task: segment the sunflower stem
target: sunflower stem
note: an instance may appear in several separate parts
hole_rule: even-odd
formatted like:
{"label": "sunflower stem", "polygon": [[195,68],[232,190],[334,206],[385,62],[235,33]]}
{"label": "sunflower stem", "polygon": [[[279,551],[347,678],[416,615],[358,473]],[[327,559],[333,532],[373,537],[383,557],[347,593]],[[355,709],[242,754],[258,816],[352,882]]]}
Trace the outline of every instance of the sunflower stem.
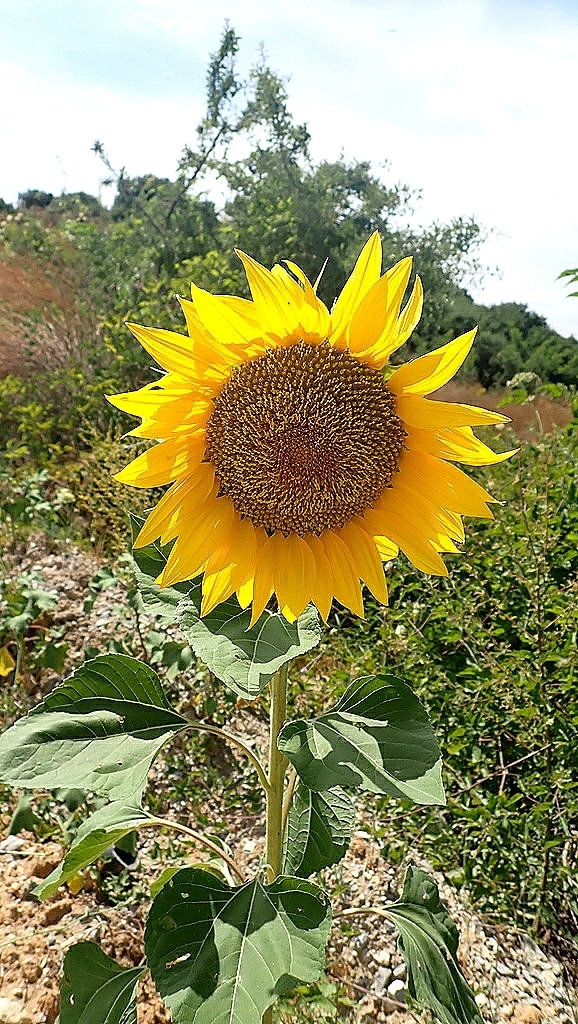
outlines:
{"label": "sunflower stem", "polygon": [[288,761],[278,748],[277,739],[286,716],[288,664],[284,664],[272,678],[270,684],[270,735],[267,804],[266,819],[266,861],[273,879],[281,872],[283,836],[282,832],[284,781]]}
{"label": "sunflower stem", "polygon": [[[282,865],[283,831],[284,826],[283,815],[284,782],[288,761],[278,748],[277,739],[286,717],[288,662],[279,669],[270,682],[270,733],[266,822],[266,862],[270,881],[280,874]],[[270,1006],[263,1015],[262,1024],[273,1024],[273,1007]]]}

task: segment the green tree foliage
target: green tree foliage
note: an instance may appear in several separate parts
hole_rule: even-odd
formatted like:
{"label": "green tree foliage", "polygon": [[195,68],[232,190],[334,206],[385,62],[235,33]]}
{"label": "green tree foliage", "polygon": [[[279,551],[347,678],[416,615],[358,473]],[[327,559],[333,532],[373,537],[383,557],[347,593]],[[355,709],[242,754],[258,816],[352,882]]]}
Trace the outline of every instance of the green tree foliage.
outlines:
{"label": "green tree foliage", "polygon": [[[175,322],[175,311],[165,301],[170,291],[187,292],[190,281],[221,291],[246,291],[245,277],[232,249],[239,247],[267,265],[284,258],[296,260],[314,280],[327,262],[318,291],[330,306],[343,285],[353,262],[371,231],[379,230],[383,238],[386,260],[393,262],[409,252],[415,253],[415,265],[426,285],[426,303],[417,345],[428,349],[440,341],[440,314],[459,285],[478,268],[477,252],[485,235],[475,221],[460,219],[417,232],[406,227],[415,195],[407,185],[385,183],[367,160],[311,161],[307,125],[296,123],[290,112],[285,84],[262,57],[244,80],[240,77],[235,63],[240,41],[232,29],[226,27],[218,50],[208,64],[206,113],[197,128],[195,146],[185,146],[174,181],[148,175],[133,179],[115,170],[100,141],[94,146],[118,192],[103,232],[89,236],[83,227],[76,242],[88,247],[90,270],[97,288],[107,282],[103,299],[116,307],[109,321],[111,347],[122,346],[120,318],[151,319],[163,327]],[[217,179],[225,193],[222,211],[206,198],[206,189]],[[100,268],[94,280],[95,263]]]}
{"label": "green tree foliage", "polygon": [[458,294],[454,300],[452,309],[446,321],[450,332],[461,332],[471,329],[477,322],[479,330],[470,371],[484,388],[506,385],[518,373],[528,371],[535,374],[544,382],[575,385],[578,378],[578,344],[574,338],[564,338],[551,329],[544,318],[531,311],[524,304],[506,303],[489,307],[474,304],[467,296]]}
{"label": "green tree foliage", "polygon": [[50,205],[54,198],[53,194],[35,189],[33,189],[19,194],[19,205],[24,208],[37,207],[43,208]]}

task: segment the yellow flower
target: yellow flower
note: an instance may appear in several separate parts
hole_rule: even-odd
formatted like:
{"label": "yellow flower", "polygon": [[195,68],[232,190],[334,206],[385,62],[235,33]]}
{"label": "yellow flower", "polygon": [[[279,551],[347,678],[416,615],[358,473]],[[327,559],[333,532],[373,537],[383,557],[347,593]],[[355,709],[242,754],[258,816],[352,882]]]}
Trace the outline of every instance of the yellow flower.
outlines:
{"label": "yellow flower", "polygon": [[171,485],[149,516],[137,539],[137,546],[175,541],[158,583],[165,587],[203,574],[202,615],[235,593],[244,608],[252,602],[255,622],[274,593],[282,613],[292,621],[312,601],[326,620],[334,598],[357,614],[363,615],[362,580],[380,602],[388,602],[383,563],[402,551],[418,569],[431,574],[448,575],[440,553],[453,551],[464,538],[463,515],[493,518],[487,505],[496,499],[454,466],[456,461],[472,466],[499,462],[512,453],[497,455],[473,435],[472,426],[503,422],[505,417],[483,409],[431,400],[426,397],[451,379],[469,352],[476,331],[384,374],[390,356],[408,339],[419,319],[423,302],[419,277],[405,308],[400,309],[412,266],[408,257],[381,276],[380,236],[373,234],[330,313],[299,267],[289,261],[269,271],[241,252],[253,300],[211,294],[192,285],[192,301],[181,300],[189,335],[129,324],[132,333],[167,373],[156,382],[111,400],[121,409],[143,419],[132,435],[159,440],[116,476],[122,482],[140,487]]}

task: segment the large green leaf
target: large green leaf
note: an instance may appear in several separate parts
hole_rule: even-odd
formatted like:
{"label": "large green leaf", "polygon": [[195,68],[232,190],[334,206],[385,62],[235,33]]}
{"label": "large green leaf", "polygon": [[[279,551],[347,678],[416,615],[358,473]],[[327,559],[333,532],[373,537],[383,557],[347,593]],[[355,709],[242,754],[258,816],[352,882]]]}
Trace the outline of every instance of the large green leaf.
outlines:
{"label": "large green leaf", "polygon": [[280,732],[278,745],[295,767],[305,785],[314,791],[325,791],[336,786],[356,787],[375,792],[408,798],[419,804],[443,804],[445,800],[441,776],[441,759],[438,744],[424,708],[406,683],[394,676],[382,675],[374,677],[365,677],[354,681],[333,709],[314,720],[298,720],[286,724]]}
{"label": "large green leaf", "polygon": [[324,792],[315,792],[298,783],[288,817],[283,869],[285,873],[305,877],[337,862],[343,857],[352,838],[355,820],[355,806],[350,797],[338,787]]}
{"label": "large green leaf", "polygon": [[287,662],[313,648],[322,639],[318,612],[310,605],[295,622],[290,623],[281,615],[265,611],[250,629],[251,609],[242,609],[234,597],[218,606],[208,615],[200,618],[201,584],[196,582],[178,607],[179,623],[187,640],[197,655],[203,659],[213,673],[243,698],[251,701],[261,692],[278,669]]}
{"label": "large green leaf", "polygon": [[260,1024],[265,1009],[298,981],[309,982],[317,979],[323,967],[325,946],[329,935],[331,916],[326,894],[316,886],[302,879],[280,876],[270,885],[263,885],[258,878],[237,888],[231,888],[218,878],[203,869],[187,868],[176,873],[163,887],[153,902],[145,931],[145,949],[153,980],[177,1024]]}
{"label": "large green leaf", "polygon": [[153,819],[141,808],[128,805],[121,802],[113,802],[100,808],[80,825],[65,859],[32,891],[43,900],[53,894],[62,883],[73,877],[76,873],[102,856],[105,851],[125,836],[139,827],[148,825]]}
{"label": "large green leaf", "polygon": [[482,1024],[482,1020],[472,992],[463,975],[457,960],[458,932],[439,896],[435,881],[423,871],[410,865],[407,870],[402,895],[399,901],[386,907],[386,912],[400,932],[399,946],[407,965],[409,993],[416,999],[427,1006],[443,1024]]}
{"label": "large green leaf", "polygon": [[148,770],[157,752],[167,739],[189,723],[172,709],[163,691],[157,674],[149,667],[128,656],[112,654],[98,657],[86,663],[28,714],[0,737],[0,781],[27,789],[53,789],[73,786],[121,800],[138,803],[146,782]]}
{"label": "large green leaf", "polygon": [[[151,545],[133,549],[138,584],[145,604],[151,612],[178,623],[191,647],[215,675],[244,699],[253,700],[265,687],[273,675],[283,664],[308,651],[320,641],[322,633],[318,614],[314,606],[309,606],[295,623],[290,623],[281,615],[265,611],[250,629],[251,609],[242,609],[234,595],[201,618],[202,583],[200,578],[163,589],[154,583],[167,561],[170,546]],[[140,527],[142,521],[133,516],[133,531]]]}
{"label": "large green leaf", "polygon": [[123,968],[103,952],[94,942],[82,942],[70,947],[64,959],[64,977],[61,985],[60,1024],[137,1024],[136,1000],[136,992],[138,981],[147,968]]}

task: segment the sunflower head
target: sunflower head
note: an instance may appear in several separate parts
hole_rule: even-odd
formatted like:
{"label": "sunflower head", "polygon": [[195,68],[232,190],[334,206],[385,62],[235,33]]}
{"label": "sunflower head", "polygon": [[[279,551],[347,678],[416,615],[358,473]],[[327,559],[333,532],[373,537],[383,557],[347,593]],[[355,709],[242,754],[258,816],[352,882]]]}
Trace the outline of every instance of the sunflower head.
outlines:
{"label": "sunflower head", "polygon": [[254,622],[274,595],[283,614],[293,621],[311,600],[326,620],[334,598],[356,613],[363,615],[362,581],[382,603],[388,602],[383,563],[402,551],[419,570],[438,575],[448,574],[441,553],[453,551],[464,538],[463,515],[491,517],[489,506],[495,499],[455,466],[500,462],[512,453],[497,455],[474,435],[472,426],[505,421],[500,414],[469,406],[433,401],[428,397],[451,378],[469,353],[476,331],[390,371],[387,360],[408,339],[419,319],[423,302],[419,277],[404,307],[412,260],[404,259],[381,276],[381,242],[375,233],[364,247],[352,273],[330,313],[301,269],[290,261],[269,271],[241,252],[252,299],[212,295],[192,285],[192,301],[181,300],[189,335],[135,325],[129,329],[166,372],[159,381],[110,400],[119,408],[142,418],[132,435],[158,441],[116,476],[120,481],[140,487],[170,485],[138,535],[137,546],[174,541],[167,564],[157,581],[162,587],[203,575],[203,615],[235,593],[243,608],[252,603]]}

